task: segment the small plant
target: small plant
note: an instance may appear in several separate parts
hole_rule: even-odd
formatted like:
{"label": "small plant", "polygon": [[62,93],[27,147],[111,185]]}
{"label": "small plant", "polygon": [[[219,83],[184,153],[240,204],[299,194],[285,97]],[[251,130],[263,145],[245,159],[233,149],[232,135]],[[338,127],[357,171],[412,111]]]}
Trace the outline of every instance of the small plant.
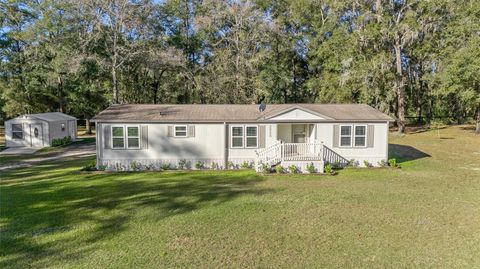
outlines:
{"label": "small plant", "polygon": [[178,163],[178,168],[181,170],[188,168],[186,167],[187,165],[187,160],[183,159],[181,159]]}
{"label": "small plant", "polygon": [[126,167],[120,163],[115,163],[115,170],[118,171],[122,171],[126,170]]}
{"label": "small plant", "polygon": [[70,144],[72,141],[71,137],[69,136],[62,138],[56,138],[52,139],[52,147],[56,147],[63,146]]}
{"label": "small plant", "polygon": [[400,168],[400,165],[398,164],[396,159],[394,158],[388,160],[388,164],[390,167],[399,168]]}
{"label": "small plant", "polygon": [[327,164],[326,166],[325,164],[324,171],[325,173],[330,174],[334,171],[332,166],[331,164]]}
{"label": "small plant", "polygon": [[271,172],[271,169],[269,165],[265,163],[262,163],[261,165],[261,169],[262,173],[263,173],[267,174]]}
{"label": "small plant", "polygon": [[308,163],[306,168],[307,170],[310,174],[316,173],[316,169],[312,161],[309,165]]}
{"label": "small plant", "polygon": [[155,167],[154,164],[150,163],[151,164],[145,165],[145,170],[149,171],[153,171]]}
{"label": "small plant", "polygon": [[94,160],[90,162],[81,168],[81,171],[95,171],[97,170],[96,165],[96,161]]}
{"label": "small plant", "polygon": [[215,162],[212,162],[211,165],[210,169],[214,170],[218,170],[219,168],[219,164]]}
{"label": "small plant", "polygon": [[136,171],[141,171],[142,167],[142,164],[141,163],[136,161],[132,161],[130,164],[130,166],[131,170]]}
{"label": "small plant", "polygon": [[275,167],[276,173],[281,174],[285,173],[285,169],[282,165],[278,165]]}
{"label": "small plant", "polygon": [[251,162],[245,161],[241,163],[240,167],[243,169],[251,169],[253,167],[253,163]]}
{"label": "small plant", "polygon": [[172,168],[170,163],[162,163],[161,165],[161,169],[164,170],[171,170]]}
{"label": "small plant", "polygon": [[366,160],[364,160],[364,166],[368,168],[370,168],[374,166],[369,162]]}
{"label": "small plant", "polygon": [[235,164],[231,161],[230,160],[227,164],[227,169],[232,169],[236,168]]}
{"label": "small plant", "polygon": [[386,161],[382,159],[382,160],[378,162],[378,166],[383,167],[387,167],[388,165]]}
{"label": "small plant", "polygon": [[357,167],[359,166],[359,162],[357,160],[353,159],[352,159],[348,161],[347,166],[350,167]]}
{"label": "small plant", "polygon": [[202,161],[197,161],[195,164],[195,168],[199,170],[204,169],[205,169],[205,163]]}
{"label": "small plant", "polygon": [[295,174],[300,172],[299,168],[295,165],[293,164],[288,167],[288,168],[291,173]]}

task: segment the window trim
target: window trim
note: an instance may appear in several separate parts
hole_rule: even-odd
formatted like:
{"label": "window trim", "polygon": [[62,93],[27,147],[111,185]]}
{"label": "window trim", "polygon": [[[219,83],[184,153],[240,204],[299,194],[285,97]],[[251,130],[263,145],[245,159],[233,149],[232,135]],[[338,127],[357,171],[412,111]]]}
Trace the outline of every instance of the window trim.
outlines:
{"label": "window trim", "polygon": [[[12,132],[12,140],[24,140],[24,131],[23,124],[21,123],[13,123],[11,124]],[[20,125],[21,127],[21,131],[14,131],[13,125]],[[21,138],[15,138],[13,134],[15,133],[22,133]]]}
{"label": "window trim", "polygon": [[[174,137],[179,138],[187,138],[188,136],[188,125],[174,125],[173,129],[173,133]],[[177,131],[176,128],[179,127],[185,127],[185,133],[184,137],[182,134],[181,136],[177,135]],[[184,131],[180,131],[178,132],[182,132]]]}
{"label": "window trim", "polygon": [[[358,148],[366,148],[367,146],[368,127],[366,124],[365,124],[357,124],[359,125],[354,125],[353,134],[353,141],[352,146]],[[364,145],[357,146],[355,140],[356,136],[357,138],[356,131],[356,127],[364,127],[365,129],[365,134],[363,135],[359,135],[359,137],[363,137],[365,138],[364,143]]]}
{"label": "window trim", "polygon": [[[230,147],[232,148],[236,148],[236,149],[240,148],[244,148],[245,144],[245,126],[243,125],[233,125],[231,126],[230,127]],[[242,145],[240,146],[234,146],[233,143],[233,138],[238,138],[241,137],[242,139]],[[242,128],[242,135],[240,136],[234,136],[233,133],[233,128]]]}
{"label": "window trim", "polygon": [[[125,142],[127,142],[123,145],[125,145],[127,149],[140,149],[140,142],[141,144],[140,137],[141,139],[140,131],[141,133],[140,126],[138,125],[125,125],[125,134],[124,132],[125,138]],[[129,136],[128,133],[128,128],[130,127],[136,127],[138,131],[138,135],[136,136]],[[138,140],[138,146],[136,147],[130,147],[129,144],[128,139],[130,138],[137,138]]]}
{"label": "window trim", "polygon": [[[125,130],[126,131],[125,125],[111,125],[111,131],[110,129],[111,139],[111,148],[116,150],[119,149],[125,149],[126,147],[126,143],[125,138],[126,134]],[[118,128],[116,127],[121,127],[123,130],[123,136],[121,137],[123,140],[123,147],[115,147],[113,141],[114,138],[120,138],[120,136],[114,136],[113,132],[113,128]]]}
{"label": "window trim", "polygon": [[[245,125],[244,128],[244,147],[247,148],[258,148],[259,136],[259,130],[258,125]],[[247,128],[249,127],[255,127],[256,129],[256,135],[254,136],[248,136],[247,133]],[[254,137],[256,138],[256,145],[254,147],[250,146],[247,146],[247,138],[251,138]]]}
{"label": "window trim", "polygon": [[[342,125],[339,125],[339,147],[344,148],[348,148],[352,147],[353,143],[354,129],[354,125],[352,124],[346,124]],[[350,127],[350,134],[349,136],[345,135],[342,135],[342,127]],[[344,145],[342,145],[342,137],[350,137],[350,143],[348,146]]]}

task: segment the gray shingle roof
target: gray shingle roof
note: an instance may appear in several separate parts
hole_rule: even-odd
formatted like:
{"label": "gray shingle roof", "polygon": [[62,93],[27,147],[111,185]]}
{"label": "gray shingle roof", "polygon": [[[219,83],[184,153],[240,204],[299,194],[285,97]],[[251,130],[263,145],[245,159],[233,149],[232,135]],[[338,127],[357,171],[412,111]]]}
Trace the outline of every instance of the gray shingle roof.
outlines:
{"label": "gray shingle roof", "polygon": [[194,104],[175,105],[169,104],[156,105],[152,104],[126,104],[124,105],[114,105],[106,109],[93,118],[93,121],[132,122],[247,122],[262,121],[281,113],[297,108],[303,109],[310,112],[316,113],[328,119],[343,121],[392,121],[393,119],[387,115],[367,105],[361,104],[268,104],[265,112],[260,112],[257,105],[220,104],[216,105]]}
{"label": "gray shingle roof", "polygon": [[49,122],[63,121],[68,120],[76,120],[76,118],[72,116],[59,112],[49,112],[45,113],[27,114],[18,117],[14,119],[21,119],[30,118],[42,120]]}

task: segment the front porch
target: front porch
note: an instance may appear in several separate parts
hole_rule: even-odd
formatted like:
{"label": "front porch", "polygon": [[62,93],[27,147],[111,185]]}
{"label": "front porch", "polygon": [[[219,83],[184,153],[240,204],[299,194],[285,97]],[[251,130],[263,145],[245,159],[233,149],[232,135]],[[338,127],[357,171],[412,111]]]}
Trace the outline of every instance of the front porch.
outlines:
{"label": "front porch", "polygon": [[256,166],[257,171],[261,171],[263,166],[266,165],[271,168],[278,165],[286,167],[293,165],[297,166],[302,172],[306,172],[306,165],[313,164],[318,172],[323,173],[324,163],[337,163],[341,165],[346,165],[347,160],[329,148],[325,146],[323,142],[318,140],[317,135],[317,124],[307,123],[279,123],[274,130],[273,135],[276,140],[270,145],[260,150],[256,151],[257,156],[256,161]]}

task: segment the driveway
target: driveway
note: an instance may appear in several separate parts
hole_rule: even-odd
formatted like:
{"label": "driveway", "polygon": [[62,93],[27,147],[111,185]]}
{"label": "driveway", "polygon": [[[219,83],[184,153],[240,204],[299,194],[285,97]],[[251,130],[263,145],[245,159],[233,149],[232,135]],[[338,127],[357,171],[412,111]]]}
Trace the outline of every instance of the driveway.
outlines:
{"label": "driveway", "polygon": [[40,156],[26,159],[22,160],[17,160],[13,162],[5,164],[0,164],[0,170],[12,169],[24,167],[29,167],[35,164],[48,161],[53,161],[61,159],[72,158],[81,158],[86,157],[95,156],[95,143],[89,143],[87,144],[76,144],[62,148],[60,152],[55,152],[49,153],[44,156]]}
{"label": "driveway", "polygon": [[32,154],[41,149],[42,148],[24,147],[11,147],[13,148],[8,148],[0,152],[0,155],[13,155],[28,154]]}

